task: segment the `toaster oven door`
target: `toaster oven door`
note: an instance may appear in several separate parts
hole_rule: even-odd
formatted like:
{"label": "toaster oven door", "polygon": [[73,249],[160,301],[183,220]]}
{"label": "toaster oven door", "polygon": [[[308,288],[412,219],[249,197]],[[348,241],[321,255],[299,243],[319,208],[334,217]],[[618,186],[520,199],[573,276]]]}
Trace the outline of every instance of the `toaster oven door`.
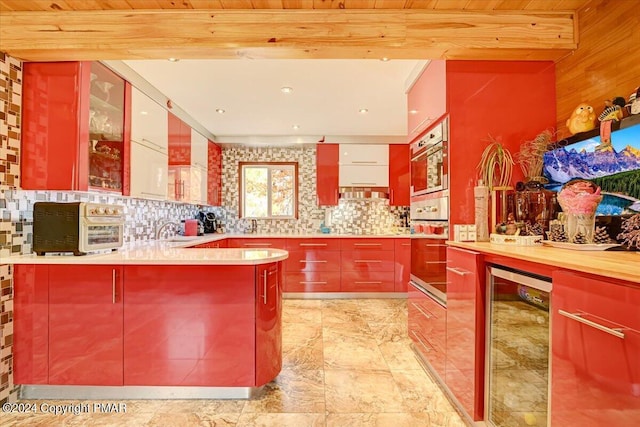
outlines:
{"label": "toaster oven door", "polygon": [[85,219],[80,230],[80,236],[79,247],[80,251],[85,252],[103,249],[114,249],[123,245],[123,224],[119,222],[113,222],[90,220]]}

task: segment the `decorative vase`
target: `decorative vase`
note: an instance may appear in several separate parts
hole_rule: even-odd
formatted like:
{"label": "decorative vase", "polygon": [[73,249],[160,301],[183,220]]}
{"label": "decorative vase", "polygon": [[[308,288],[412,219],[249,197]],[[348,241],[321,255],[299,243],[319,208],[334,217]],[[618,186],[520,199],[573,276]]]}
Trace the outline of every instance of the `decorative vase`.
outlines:
{"label": "decorative vase", "polygon": [[565,231],[569,242],[574,243],[585,243],[589,244],[593,243],[595,227],[595,212],[590,214],[567,214],[567,225]]}

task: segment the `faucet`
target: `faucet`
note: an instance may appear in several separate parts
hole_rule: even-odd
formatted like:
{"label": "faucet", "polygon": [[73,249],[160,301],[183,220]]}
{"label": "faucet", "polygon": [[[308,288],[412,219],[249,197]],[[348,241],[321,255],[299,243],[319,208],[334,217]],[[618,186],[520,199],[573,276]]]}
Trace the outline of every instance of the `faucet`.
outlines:
{"label": "faucet", "polygon": [[251,222],[251,233],[257,233],[257,221],[256,219],[252,219]]}
{"label": "faucet", "polygon": [[164,231],[168,228],[166,227],[172,226],[174,233],[174,235],[179,226],[178,223],[172,221],[168,221],[166,222],[165,222],[157,228],[156,235],[156,240],[160,240]]}

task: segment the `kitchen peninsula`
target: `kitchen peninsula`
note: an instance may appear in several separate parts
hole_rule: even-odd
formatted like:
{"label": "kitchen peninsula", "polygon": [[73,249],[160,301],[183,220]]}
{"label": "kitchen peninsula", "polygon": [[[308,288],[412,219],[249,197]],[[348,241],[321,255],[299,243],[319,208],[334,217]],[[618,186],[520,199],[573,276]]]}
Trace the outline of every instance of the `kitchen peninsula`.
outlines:
{"label": "kitchen peninsula", "polygon": [[153,242],[126,248],[117,252],[82,256],[24,256],[11,258],[15,276],[15,384],[24,384],[23,397],[37,398],[248,398],[277,376],[282,366],[281,327],[283,262],[289,254],[284,250],[264,248],[240,249],[186,249],[187,243]]}

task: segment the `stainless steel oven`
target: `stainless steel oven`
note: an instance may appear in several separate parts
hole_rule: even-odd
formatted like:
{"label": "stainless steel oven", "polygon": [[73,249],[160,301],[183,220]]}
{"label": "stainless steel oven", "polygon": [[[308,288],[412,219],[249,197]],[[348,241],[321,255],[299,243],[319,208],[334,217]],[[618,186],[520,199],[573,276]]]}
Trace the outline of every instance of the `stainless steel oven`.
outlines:
{"label": "stainless steel oven", "polygon": [[115,250],[123,244],[124,215],[122,206],[115,205],[77,202],[73,203],[37,202],[34,206],[34,232],[33,251],[38,255],[43,255],[50,252],[71,252],[75,255],[82,255],[92,251],[107,249]]}
{"label": "stainless steel oven", "polygon": [[444,119],[425,134],[422,138],[411,144],[411,195],[416,196],[446,189],[448,188],[448,159],[447,155],[448,135],[448,120]]}

